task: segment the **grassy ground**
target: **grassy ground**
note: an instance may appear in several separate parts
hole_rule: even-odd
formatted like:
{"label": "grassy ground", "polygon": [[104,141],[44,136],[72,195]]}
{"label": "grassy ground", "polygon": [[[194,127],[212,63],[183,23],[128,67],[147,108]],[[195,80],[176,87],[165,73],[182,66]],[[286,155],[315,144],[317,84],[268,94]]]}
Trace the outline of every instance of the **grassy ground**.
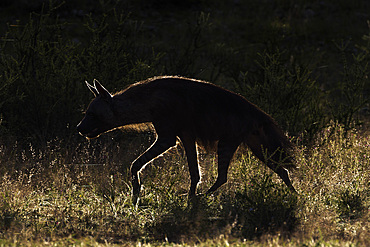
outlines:
{"label": "grassy ground", "polygon": [[[296,158],[301,168],[291,174],[299,195],[292,195],[277,177],[256,160],[246,148],[241,147],[234,158],[228,183],[211,197],[200,196],[197,200],[189,202],[185,194],[189,185],[186,161],[181,145],[171,150],[148,166],[142,173],[144,185],[140,207],[136,208],[131,205],[128,171],[128,159],[137,155],[128,147],[116,145],[108,147],[93,141],[75,148],[61,147],[54,143],[49,143],[49,151],[43,153],[34,151],[31,146],[16,157],[16,147],[9,149],[2,147],[1,168],[7,168],[2,170],[0,184],[0,245],[50,245],[61,246],[65,245],[92,246],[122,244],[144,246],[161,245],[174,246],[182,244],[205,246],[214,245],[259,246],[328,246],[368,246],[370,242],[370,192],[369,188],[370,174],[370,140],[368,135],[353,131],[347,133],[337,125],[322,132],[313,148],[308,149],[297,142]],[[203,175],[200,191],[205,191],[215,179],[215,156],[200,150],[200,159]],[[18,169],[10,168],[18,165]]]}

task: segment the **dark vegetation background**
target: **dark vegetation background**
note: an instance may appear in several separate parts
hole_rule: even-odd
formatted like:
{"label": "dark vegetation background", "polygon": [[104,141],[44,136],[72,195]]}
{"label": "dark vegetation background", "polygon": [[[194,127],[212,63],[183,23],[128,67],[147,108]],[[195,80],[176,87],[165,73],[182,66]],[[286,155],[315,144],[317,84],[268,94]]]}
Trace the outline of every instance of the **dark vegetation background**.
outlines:
{"label": "dark vegetation background", "polygon": [[0,134],[2,142],[31,143],[36,146],[45,146],[48,141],[58,138],[68,143],[80,141],[75,128],[92,96],[85,86],[84,81],[100,80],[110,91],[118,91],[135,82],[155,75],[181,75],[210,81],[241,94],[273,116],[290,135],[297,136],[303,133],[306,141],[333,120],[349,129],[369,117],[369,79],[370,39],[369,34],[370,4],[367,0],[311,1],[266,0],[258,1],[172,1],[168,0],[156,1],[53,1],[3,0],[0,4]]}

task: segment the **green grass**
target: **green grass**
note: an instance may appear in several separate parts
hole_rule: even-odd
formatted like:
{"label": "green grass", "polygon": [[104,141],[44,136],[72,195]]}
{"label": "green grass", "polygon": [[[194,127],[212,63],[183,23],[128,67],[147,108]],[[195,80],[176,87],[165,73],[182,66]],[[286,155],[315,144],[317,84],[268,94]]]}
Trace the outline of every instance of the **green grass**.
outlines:
{"label": "green grass", "polygon": [[[73,149],[51,144],[48,151],[37,152],[30,147],[19,158],[11,157],[11,151],[2,146],[0,189],[0,246],[17,245],[50,245],[61,246],[66,245],[87,246],[111,245],[176,246],[181,244],[203,246],[297,246],[365,246],[370,244],[370,192],[369,188],[370,174],[370,140],[368,135],[352,131],[348,133],[336,125],[323,131],[316,139],[317,143],[311,149],[297,143],[296,157],[300,168],[291,174],[299,195],[291,194],[278,178],[260,162],[256,160],[246,148],[241,147],[233,160],[228,183],[210,197],[200,196],[195,200],[189,202],[186,197],[189,181],[186,160],[181,145],[171,150],[155,161],[142,172],[143,186],[141,205],[137,208],[131,205],[128,162],[121,157],[133,151],[124,147],[107,147],[94,141]],[[204,192],[216,177],[215,156],[199,150],[203,176],[199,191]],[[18,162],[18,169],[11,168]],[[67,164],[68,159],[76,162]]]}

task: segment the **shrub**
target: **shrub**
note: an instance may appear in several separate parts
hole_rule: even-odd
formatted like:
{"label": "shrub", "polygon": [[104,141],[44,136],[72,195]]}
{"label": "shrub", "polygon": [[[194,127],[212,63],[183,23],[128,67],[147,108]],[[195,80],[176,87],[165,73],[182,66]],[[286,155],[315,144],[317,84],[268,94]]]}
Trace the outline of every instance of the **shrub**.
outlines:
{"label": "shrub", "polygon": [[281,125],[293,135],[297,135],[305,131],[308,133],[307,137],[312,138],[314,134],[326,124],[326,120],[322,103],[323,94],[319,89],[316,81],[311,78],[311,72],[308,66],[303,66],[296,63],[286,51],[281,51],[278,49],[273,53],[265,52],[260,54],[257,63],[259,69],[251,75],[248,73],[242,74],[237,84],[241,93],[268,113],[272,115]]}
{"label": "shrub", "polygon": [[339,44],[335,44],[341,56],[340,60],[342,65],[341,78],[337,86],[330,90],[337,95],[331,97],[332,101],[330,106],[331,110],[332,118],[336,120],[339,124],[343,125],[346,130],[348,130],[362,123],[359,113],[363,110],[368,108],[368,105],[370,101],[370,90],[369,67],[370,55],[369,51],[370,47],[370,42],[368,41],[366,46],[357,51],[353,52],[354,48],[350,44],[352,43],[343,41]]}
{"label": "shrub", "polygon": [[1,128],[3,136],[7,133],[25,142],[36,142],[43,145],[48,141],[56,137],[62,137],[67,141],[75,132],[75,127],[81,117],[81,112],[91,97],[84,84],[85,79],[89,81],[95,78],[102,81],[109,89],[120,89],[129,83],[162,73],[154,66],[161,56],[139,42],[140,30],[140,24],[127,19],[129,14],[111,7],[103,14],[96,17],[92,15],[86,16],[84,33],[83,38],[66,35],[66,33],[72,34],[73,25],[59,18],[57,10],[60,6],[53,6],[52,0],[49,7],[44,7],[40,13],[32,13],[25,24],[18,22],[14,25],[8,25],[8,31],[2,41],[0,64],[2,82],[0,108]]}
{"label": "shrub", "polygon": [[356,190],[348,189],[338,192],[337,199],[335,200],[337,207],[337,211],[339,215],[342,219],[348,218],[349,219],[356,219],[362,216],[363,213],[365,209],[364,200],[365,202],[366,196],[365,191]]}

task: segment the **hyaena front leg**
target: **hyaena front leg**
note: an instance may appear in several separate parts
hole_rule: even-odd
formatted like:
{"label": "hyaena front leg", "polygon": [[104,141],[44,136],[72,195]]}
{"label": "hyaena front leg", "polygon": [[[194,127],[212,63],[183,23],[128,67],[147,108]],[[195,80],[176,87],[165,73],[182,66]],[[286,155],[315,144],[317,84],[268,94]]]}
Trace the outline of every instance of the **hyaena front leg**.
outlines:
{"label": "hyaena front leg", "polygon": [[170,148],[176,145],[176,137],[164,137],[158,136],[157,139],[153,145],[133,162],[131,168],[131,179],[133,190],[133,204],[137,204],[139,196],[140,188],[141,187],[140,182],[139,173],[142,168],[149,162]]}

